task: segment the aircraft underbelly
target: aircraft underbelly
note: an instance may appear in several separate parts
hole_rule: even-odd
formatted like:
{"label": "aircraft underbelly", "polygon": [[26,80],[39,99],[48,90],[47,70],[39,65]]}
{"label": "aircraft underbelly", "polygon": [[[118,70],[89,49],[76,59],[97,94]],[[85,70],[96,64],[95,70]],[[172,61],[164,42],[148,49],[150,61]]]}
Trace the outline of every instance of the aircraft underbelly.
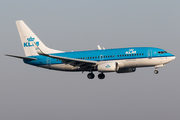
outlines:
{"label": "aircraft underbelly", "polygon": [[43,65],[39,67],[41,67],[49,69],[57,70],[64,71],[78,71],[78,67],[70,66],[72,65],[58,64],[54,64],[50,65]]}
{"label": "aircraft underbelly", "polygon": [[168,62],[168,59],[165,57],[159,57],[155,58],[150,58],[152,59],[146,58],[135,59],[121,60],[121,62],[125,65],[122,67],[144,67],[153,66],[161,64],[164,64]]}
{"label": "aircraft underbelly", "polygon": [[157,57],[155,58],[149,58],[151,59],[147,58],[141,59],[137,59],[136,65],[138,66],[136,67],[142,67],[153,66],[161,64],[164,64],[168,62],[169,61],[165,58],[167,57]]}
{"label": "aircraft underbelly", "polygon": [[[114,62],[118,62],[119,66],[120,65],[119,67],[123,68],[134,67],[145,67],[158,65],[160,64],[164,64],[168,62],[168,59],[165,57],[159,57],[155,58],[150,58],[152,59],[147,58],[133,59],[120,60],[116,61],[113,60]],[[41,67],[49,69],[64,71],[83,71],[78,68],[80,67],[75,67],[71,65],[61,64],[53,64],[49,65],[42,65],[38,67]]]}

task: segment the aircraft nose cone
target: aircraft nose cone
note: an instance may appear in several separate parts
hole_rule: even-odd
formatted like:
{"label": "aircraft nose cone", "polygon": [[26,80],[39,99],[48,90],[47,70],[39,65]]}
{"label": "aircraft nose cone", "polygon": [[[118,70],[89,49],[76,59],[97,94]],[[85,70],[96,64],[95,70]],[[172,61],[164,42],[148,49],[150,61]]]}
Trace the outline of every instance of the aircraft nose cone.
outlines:
{"label": "aircraft nose cone", "polygon": [[169,62],[173,61],[176,57],[174,55],[172,56],[167,57],[168,61]]}
{"label": "aircraft nose cone", "polygon": [[170,56],[170,61],[172,61],[177,57],[173,56],[171,58]]}

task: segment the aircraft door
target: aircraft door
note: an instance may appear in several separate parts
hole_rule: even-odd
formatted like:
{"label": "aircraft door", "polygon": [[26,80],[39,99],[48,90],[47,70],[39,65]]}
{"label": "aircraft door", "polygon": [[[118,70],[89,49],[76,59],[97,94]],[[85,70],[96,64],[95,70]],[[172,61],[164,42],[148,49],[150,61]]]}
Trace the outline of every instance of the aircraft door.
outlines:
{"label": "aircraft door", "polygon": [[148,50],[147,55],[147,56],[150,60],[152,57],[152,50]]}
{"label": "aircraft door", "polygon": [[50,66],[51,66],[51,58],[49,57],[47,57],[46,60],[47,65]]}
{"label": "aircraft door", "polygon": [[100,61],[103,61],[104,59],[104,55],[100,55]]}

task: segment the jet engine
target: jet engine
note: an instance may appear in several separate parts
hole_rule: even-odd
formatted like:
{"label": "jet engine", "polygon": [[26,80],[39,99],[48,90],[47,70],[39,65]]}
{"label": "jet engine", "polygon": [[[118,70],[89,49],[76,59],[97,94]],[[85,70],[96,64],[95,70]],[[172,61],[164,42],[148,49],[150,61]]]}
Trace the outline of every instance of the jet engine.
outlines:
{"label": "jet engine", "polygon": [[106,63],[102,63],[97,66],[98,71],[101,72],[114,72],[118,70],[119,69],[118,64],[117,62],[104,62]]}

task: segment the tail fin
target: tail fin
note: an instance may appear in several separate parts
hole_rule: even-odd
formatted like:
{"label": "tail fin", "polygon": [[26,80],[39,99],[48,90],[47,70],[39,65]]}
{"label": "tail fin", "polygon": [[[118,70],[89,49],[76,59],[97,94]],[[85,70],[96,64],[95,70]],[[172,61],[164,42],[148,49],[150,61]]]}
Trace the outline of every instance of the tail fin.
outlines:
{"label": "tail fin", "polygon": [[64,51],[60,51],[52,49],[51,49],[45,46],[42,42],[33,32],[24,22],[25,21],[20,20],[18,21],[16,21],[17,28],[21,39],[22,45],[24,49],[25,55],[28,56],[33,56],[38,55],[38,54],[33,46],[35,45],[31,43],[34,42],[35,42],[41,50],[44,50],[42,51],[48,54],[53,53],[59,53]]}

